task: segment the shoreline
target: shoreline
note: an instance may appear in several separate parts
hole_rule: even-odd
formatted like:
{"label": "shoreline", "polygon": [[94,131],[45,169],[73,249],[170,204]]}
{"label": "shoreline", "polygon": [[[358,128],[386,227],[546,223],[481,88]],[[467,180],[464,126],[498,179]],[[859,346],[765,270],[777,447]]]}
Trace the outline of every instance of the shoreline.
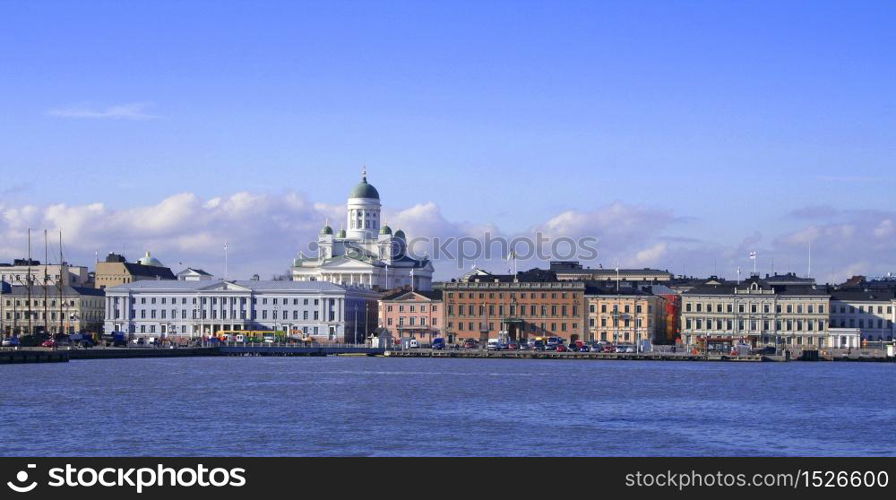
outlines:
{"label": "shoreline", "polygon": [[391,350],[361,346],[317,346],[313,347],[248,345],[243,346],[188,347],[170,348],[124,348],[118,347],[79,349],[25,348],[0,350],[0,364],[41,363],[65,362],[88,359],[117,359],[195,357],[258,357],[357,356],[370,356],[390,358],[479,359],[564,359],[569,360],[711,362],[789,362],[793,361],[812,362],[896,362],[896,358],[861,354],[843,355],[815,355],[786,358],[782,356],[753,354],[741,356],[718,354],[704,354],[660,352],[634,353],[592,353],[537,351],[492,351],[476,349],[462,350],[439,350],[421,349]]}

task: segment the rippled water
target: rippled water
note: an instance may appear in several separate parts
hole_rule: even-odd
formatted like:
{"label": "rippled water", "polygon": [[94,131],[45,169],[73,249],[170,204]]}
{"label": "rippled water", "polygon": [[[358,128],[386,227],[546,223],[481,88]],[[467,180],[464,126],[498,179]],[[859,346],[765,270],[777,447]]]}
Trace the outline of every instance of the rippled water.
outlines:
{"label": "rippled water", "polygon": [[0,366],[6,389],[0,399],[0,455],[632,455],[896,455],[896,393],[893,389],[896,363],[731,363],[449,359],[400,359],[349,357],[318,358],[220,358],[84,360],[67,363]]}

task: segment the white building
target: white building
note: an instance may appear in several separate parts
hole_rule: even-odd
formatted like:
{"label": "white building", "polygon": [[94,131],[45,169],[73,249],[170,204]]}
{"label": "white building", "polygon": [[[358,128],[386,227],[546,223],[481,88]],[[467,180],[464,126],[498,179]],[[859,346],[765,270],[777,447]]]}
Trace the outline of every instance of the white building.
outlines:
{"label": "white building", "polygon": [[194,337],[215,335],[224,331],[262,330],[312,338],[319,341],[362,342],[376,329],[377,293],[360,287],[350,287],[322,282],[264,281],[230,281],[216,280],[146,280],[106,288],[105,332],[123,332],[143,337],[180,336]]}
{"label": "white building", "polygon": [[429,258],[415,259],[407,254],[407,240],[403,231],[399,230],[393,234],[391,228],[382,221],[380,197],[375,187],[367,182],[365,171],[360,182],[349,195],[347,206],[346,229],[340,229],[335,235],[332,227],[325,225],[320,232],[318,240],[317,256],[306,257],[301,254],[294,260],[292,268],[292,280],[297,281],[328,281],[333,283],[358,286],[382,290],[405,286],[420,290],[430,290],[434,268]]}
{"label": "white building", "polygon": [[892,289],[838,289],[831,291],[831,326],[844,329],[856,329],[860,332],[862,340],[875,341],[892,341],[896,332],[896,309],[894,305],[896,298]]}
{"label": "white building", "polygon": [[[88,286],[90,281],[89,273],[87,266],[75,266],[67,264],[41,264],[38,260],[16,259],[11,263],[0,263],[0,281],[4,281],[14,286],[43,286],[45,282],[49,286],[55,286],[61,279],[63,286]],[[31,282],[27,281],[30,274]]]}

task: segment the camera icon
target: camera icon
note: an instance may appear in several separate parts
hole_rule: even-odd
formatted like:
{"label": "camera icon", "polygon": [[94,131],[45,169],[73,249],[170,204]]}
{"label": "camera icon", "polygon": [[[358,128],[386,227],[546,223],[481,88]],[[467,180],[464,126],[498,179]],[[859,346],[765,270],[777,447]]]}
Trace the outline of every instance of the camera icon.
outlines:
{"label": "camera icon", "polygon": [[24,493],[32,491],[37,486],[38,482],[33,481],[29,484],[25,484],[29,479],[29,474],[27,469],[36,469],[36,464],[27,464],[26,470],[20,470],[16,475],[16,482],[10,481],[7,482],[7,486],[14,491],[18,493]]}

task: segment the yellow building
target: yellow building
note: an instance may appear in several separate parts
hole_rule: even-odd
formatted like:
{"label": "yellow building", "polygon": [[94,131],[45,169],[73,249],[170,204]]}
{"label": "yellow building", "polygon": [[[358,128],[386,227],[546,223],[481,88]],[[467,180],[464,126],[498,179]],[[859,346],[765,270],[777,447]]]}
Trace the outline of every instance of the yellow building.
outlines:
{"label": "yellow building", "polygon": [[587,324],[588,340],[627,344],[645,341],[655,342],[664,339],[664,329],[663,298],[635,288],[589,287],[586,293],[588,319]]}
{"label": "yellow building", "polygon": [[157,259],[151,256],[147,251],[145,256],[134,263],[128,263],[122,255],[111,253],[106,257],[105,261],[96,263],[95,282],[95,287],[100,289],[130,283],[135,281],[155,279],[172,280],[176,279],[170,268],[166,267]]}

